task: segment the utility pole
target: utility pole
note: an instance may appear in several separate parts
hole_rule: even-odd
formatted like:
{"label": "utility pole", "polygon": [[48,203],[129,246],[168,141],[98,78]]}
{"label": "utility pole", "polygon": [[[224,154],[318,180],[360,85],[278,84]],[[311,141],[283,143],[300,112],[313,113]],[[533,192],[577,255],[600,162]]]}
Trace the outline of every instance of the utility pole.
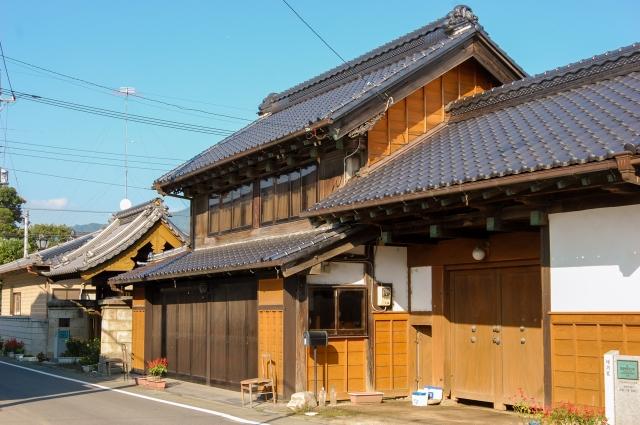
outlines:
{"label": "utility pole", "polygon": [[28,255],[28,238],[29,216],[29,212],[28,210],[24,210],[24,229],[23,250],[23,256],[25,259]]}

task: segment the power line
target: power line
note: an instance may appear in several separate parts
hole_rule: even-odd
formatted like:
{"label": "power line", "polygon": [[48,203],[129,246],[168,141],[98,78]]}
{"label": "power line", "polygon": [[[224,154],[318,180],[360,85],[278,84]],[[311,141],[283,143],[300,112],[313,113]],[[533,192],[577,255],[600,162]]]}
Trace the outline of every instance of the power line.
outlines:
{"label": "power line", "polygon": [[[64,176],[53,174],[37,172],[19,169],[12,168],[8,168],[9,171],[19,172],[23,173],[56,178],[71,180],[90,183],[107,185],[112,186],[117,186],[122,187],[125,185],[121,184],[112,182],[101,181],[76,177]],[[147,187],[129,185],[129,187],[143,190],[147,190],[155,192],[155,189]]]}
{"label": "power line", "polygon": [[[101,84],[55,71],[14,58],[8,57],[3,54],[3,58],[9,59],[10,61],[18,63],[43,71],[93,86],[117,93],[117,89]],[[249,122],[254,121],[252,119],[225,114],[216,113],[196,108],[192,108],[169,102],[162,101],[157,99],[149,98],[139,94],[132,94],[131,96],[172,107],[184,110],[204,113],[209,115],[216,116]]]}
{"label": "power line", "polygon": [[[30,152],[49,154],[58,155],[67,155],[67,156],[83,158],[104,160],[111,161],[120,161],[123,159],[117,158],[102,157],[93,155],[86,155],[70,153],[65,153],[36,149],[22,148],[20,147],[10,146],[6,145],[0,145],[0,147],[6,148],[12,150],[16,150]],[[162,166],[175,167],[177,164],[162,163],[149,161],[133,160],[129,160],[129,162],[152,165],[158,165]]]}
{"label": "power line", "polygon": [[105,211],[91,210],[69,209],[65,209],[43,208],[36,208],[25,206],[24,209],[26,209],[30,211],[43,211],[62,212],[85,213],[108,214],[112,214],[115,212],[113,211]]}
{"label": "power line", "polygon": [[327,47],[341,60],[346,64],[347,62],[320,34],[292,7],[286,0],[282,0],[285,5],[315,34],[325,45]]}
{"label": "power line", "polygon": [[[124,165],[112,164],[88,161],[74,160],[61,158],[42,156],[38,155],[24,154],[12,152],[11,155],[13,156],[17,156],[34,158],[51,160],[55,160],[65,162],[94,165],[115,167],[124,168]],[[134,169],[155,171],[166,172],[170,170],[166,169],[163,169],[147,167],[130,166],[129,168],[134,168]]]}
{"label": "power line", "polygon": [[[9,143],[23,145],[44,147],[54,149],[59,149],[69,151],[85,152],[88,153],[101,154],[119,156],[123,156],[123,154],[121,153],[102,151],[95,151],[87,149],[76,148],[72,148],[55,145],[40,144],[36,143],[25,142],[17,141],[12,139],[5,141]],[[130,154],[127,156],[134,157],[156,159],[165,160],[169,160],[174,161],[178,163],[185,162],[185,159],[181,159],[166,157],[161,157],[145,155],[138,155]]]}
{"label": "power line", "polygon": [[[69,102],[37,95],[14,91],[16,97],[22,99],[57,107],[67,109],[118,119],[125,120],[125,115],[123,112]],[[135,122],[180,130],[223,136],[228,136],[234,133],[234,131],[219,128],[168,120],[152,117],[132,114],[128,114],[128,119]]]}
{"label": "power line", "polygon": [[0,40],[0,55],[2,56],[3,60],[4,67],[7,78],[7,79],[12,96],[15,100],[15,96],[12,94],[14,93],[11,82],[8,69],[6,65],[6,62],[4,52],[2,45],[2,43]]}

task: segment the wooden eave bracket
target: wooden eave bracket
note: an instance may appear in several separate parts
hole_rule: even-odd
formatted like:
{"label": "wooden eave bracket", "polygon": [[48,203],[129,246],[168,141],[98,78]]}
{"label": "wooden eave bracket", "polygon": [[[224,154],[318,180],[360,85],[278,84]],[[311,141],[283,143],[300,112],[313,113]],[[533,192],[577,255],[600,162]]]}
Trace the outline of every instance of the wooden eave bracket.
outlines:
{"label": "wooden eave bracket", "polygon": [[624,182],[629,183],[636,185],[640,185],[640,176],[636,173],[636,169],[634,164],[640,164],[640,157],[637,156],[630,153],[626,153],[616,156],[615,158],[618,170]]}

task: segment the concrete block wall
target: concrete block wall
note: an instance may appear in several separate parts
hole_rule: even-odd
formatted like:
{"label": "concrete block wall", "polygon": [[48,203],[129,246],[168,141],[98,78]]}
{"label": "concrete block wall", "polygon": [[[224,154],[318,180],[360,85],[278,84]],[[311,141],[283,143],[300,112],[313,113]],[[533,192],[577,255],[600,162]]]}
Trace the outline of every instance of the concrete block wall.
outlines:
{"label": "concrete block wall", "polygon": [[27,317],[19,317],[21,316],[12,317],[0,316],[0,337],[4,340],[14,338],[25,343],[25,353],[35,355],[41,352],[46,353],[47,349],[48,319],[34,319]]}

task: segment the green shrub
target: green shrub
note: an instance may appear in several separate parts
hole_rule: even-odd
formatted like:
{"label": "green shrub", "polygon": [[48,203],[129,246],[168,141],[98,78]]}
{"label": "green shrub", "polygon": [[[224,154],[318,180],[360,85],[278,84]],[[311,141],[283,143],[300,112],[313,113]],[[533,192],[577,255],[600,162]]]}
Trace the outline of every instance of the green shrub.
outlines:
{"label": "green shrub", "polygon": [[67,357],[79,357],[83,355],[82,352],[85,342],[82,341],[76,338],[69,338],[66,343],[67,350],[62,354]]}

